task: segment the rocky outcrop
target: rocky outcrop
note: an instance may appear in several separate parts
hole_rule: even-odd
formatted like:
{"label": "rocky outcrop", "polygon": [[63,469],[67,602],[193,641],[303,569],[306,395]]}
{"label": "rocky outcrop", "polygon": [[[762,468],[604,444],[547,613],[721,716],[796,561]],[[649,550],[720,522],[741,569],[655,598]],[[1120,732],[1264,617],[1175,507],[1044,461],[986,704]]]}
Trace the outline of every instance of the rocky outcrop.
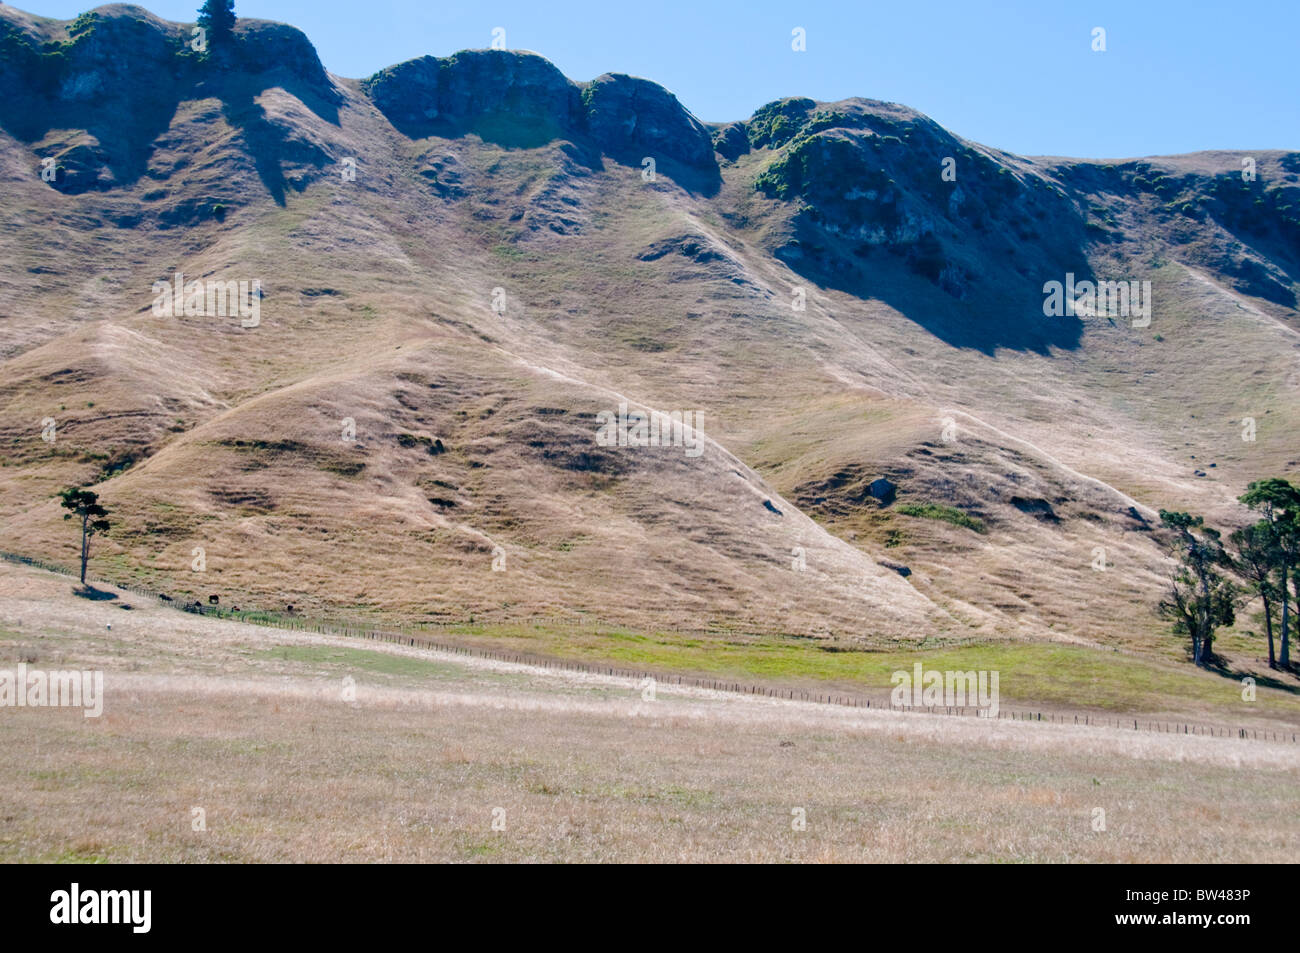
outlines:
{"label": "rocky outcrop", "polygon": [[240,65],[250,73],[259,74],[282,71],[299,80],[317,93],[335,99],[332,83],[313,45],[303,32],[285,24],[261,20],[239,19],[236,25],[235,33]]}
{"label": "rocky outcrop", "polygon": [[501,51],[465,51],[446,58],[426,56],[382,70],[362,84],[378,108],[401,132],[416,139],[435,134],[457,135],[467,131],[479,132],[486,138],[544,139],[566,133],[582,125],[583,112],[579,89],[545,58],[527,52]]}
{"label": "rocky outcrop", "polygon": [[749,120],[743,123],[749,144],[754,148],[776,148],[787,143],[801,133],[815,131],[809,128],[809,115],[818,104],[813,100],[803,97],[789,97],[760,107]]}
{"label": "rocky outcrop", "polygon": [[887,505],[893,502],[896,496],[897,486],[891,481],[884,477],[880,477],[870,483],[868,487],[869,494],[883,505]]}
{"label": "rocky outcrop", "polygon": [[1188,261],[1226,276],[1236,290],[1289,308],[1297,305],[1295,285],[1300,277],[1300,164],[1300,153],[1249,155],[1258,167],[1254,176],[1243,175],[1243,153],[1218,156],[1216,172],[1204,167],[1182,168],[1166,159],[1136,160],[1118,163],[1063,159],[1053,170],[1063,183],[1086,198],[1091,210],[1089,232],[1100,242],[1120,237],[1110,207],[1117,202],[1136,204],[1160,224],[1162,234]]}
{"label": "rocky outcrop", "polygon": [[760,192],[785,201],[802,200],[795,231],[800,237],[776,254],[810,272],[851,274],[863,271],[862,261],[878,249],[956,299],[966,298],[976,284],[989,281],[980,268],[991,252],[1036,280],[1079,267],[1086,226],[1075,204],[1059,189],[1012,157],[1004,158],[963,142],[921,114],[897,105],[863,100],[821,105],[805,99],[788,99],[762,107],[746,125],[751,148],[770,149],[776,154],[754,183]]}
{"label": "rocky outcrop", "polygon": [[713,136],[713,143],[715,151],[727,160],[734,161],[751,150],[745,123],[741,122],[732,122],[716,130]]}
{"label": "rocky outcrop", "polygon": [[[132,183],[144,174],[153,143],[167,129],[181,101],[216,96],[229,106],[232,116],[257,112],[249,107],[258,91],[273,85],[282,87],[330,116],[339,98],[311,43],[301,31],[287,25],[257,20],[238,20],[232,45],[211,41],[206,51],[193,50],[191,26],[164,21],[138,6],[106,5],[66,22],[39,19],[0,5],[0,82],[7,94],[0,98],[0,125],[20,140],[40,143],[36,150],[39,161],[52,160],[57,173],[49,185],[68,194]],[[287,137],[265,134],[256,137],[258,143],[278,143]],[[261,157],[264,166],[277,157]]]}
{"label": "rocky outcrop", "polygon": [[237,21],[233,48],[224,51],[214,39],[208,59],[192,48],[191,27],[162,20],[140,7],[116,4],[98,8],[68,22],[27,20],[9,8],[0,8],[0,75],[10,93],[47,98],[57,104],[116,102],[125,108],[149,100],[177,102],[191,93],[196,83],[218,79],[213,73],[234,71],[243,74],[284,73],[314,87],[317,92],[327,94],[332,86],[312,44],[300,30],[277,22],[243,19]]}
{"label": "rocky outcrop", "polygon": [[602,149],[612,155],[639,160],[643,156],[666,157],[696,168],[716,166],[711,136],[705,126],[680,104],[674,95],[661,86],[650,81],[621,74],[605,74],[592,82],[583,92],[589,130]]}
{"label": "rocky outcrop", "polygon": [[582,87],[570,81],[546,59],[531,53],[492,50],[463,52],[447,58],[425,56],[381,71],[363,82],[363,88],[395,127],[409,137],[454,136],[473,131],[488,140],[517,145],[540,145],[557,138],[587,139],[597,150],[623,161],[640,162],[643,157],[666,158],[696,168],[716,168],[710,133],[667,90],[651,81],[609,73]]}

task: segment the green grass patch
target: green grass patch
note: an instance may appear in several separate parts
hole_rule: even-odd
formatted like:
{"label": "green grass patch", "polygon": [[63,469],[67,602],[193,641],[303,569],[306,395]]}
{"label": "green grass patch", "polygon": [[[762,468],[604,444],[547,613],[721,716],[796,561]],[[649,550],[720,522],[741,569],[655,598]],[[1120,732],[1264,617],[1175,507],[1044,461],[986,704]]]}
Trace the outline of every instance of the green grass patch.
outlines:
{"label": "green grass patch", "polygon": [[961,527],[967,528],[979,533],[985,533],[985,524],[979,519],[970,515],[959,509],[942,504],[927,502],[925,503],[905,503],[896,507],[896,511],[903,515],[943,521]]}
{"label": "green grass patch", "polygon": [[1300,716],[1300,694],[1260,686],[1256,703],[1242,702],[1240,681],[1202,670],[1082,646],[999,643],[920,649],[862,650],[810,643],[804,639],[756,638],[752,639],[700,638],[663,633],[651,635],[612,630],[482,626],[464,627],[447,633],[474,636],[473,642],[489,647],[654,672],[674,672],[746,682],[790,685],[816,690],[857,691],[879,697],[892,689],[891,675],[921,662],[927,671],[998,671],[1003,708],[1040,704],[1078,711],[1131,712],[1179,711],[1212,714],[1226,718],[1267,714]]}

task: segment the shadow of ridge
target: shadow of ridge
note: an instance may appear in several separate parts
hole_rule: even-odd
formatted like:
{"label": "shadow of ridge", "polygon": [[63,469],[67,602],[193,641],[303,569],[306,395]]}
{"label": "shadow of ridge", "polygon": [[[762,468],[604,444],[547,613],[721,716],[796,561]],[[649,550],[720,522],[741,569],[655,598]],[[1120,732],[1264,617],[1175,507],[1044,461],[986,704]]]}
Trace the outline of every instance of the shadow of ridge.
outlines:
{"label": "shadow of ridge", "polygon": [[[463,118],[440,117],[416,121],[387,117],[395,129],[407,138],[416,141],[429,138],[459,139],[473,134],[484,142],[509,150],[532,150],[556,144],[576,163],[597,172],[606,171],[606,160],[636,170],[639,178],[645,150],[624,150],[612,152],[604,148],[587,133],[549,117],[532,117],[496,112],[489,112]],[[694,196],[716,197],[722,186],[721,172],[716,165],[710,168],[698,168],[668,157],[657,157],[656,170]]]}
{"label": "shadow of ridge", "polygon": [[152,96],[129,102],[116,102],[94,108],[84,103],[66,102],[18,93],[0,97],[0,127],[22,143],[35,143],[55,130],[83,131],[94,138],[103,154],[102,166],[111,171],[116,186],[130,186],[145,175],[153,142],[171,126],[181,99]]}
{"label": "shadow of ridge", "polygon": [[[991,266],[972,275],[967,296],[958,299],[920,271],[911,246],[875,246],[850,248],[845,241],[807,222],[800,222],[795,229],[796,240],[776,250],[775,255],[791,270],[819,286],[863,299],[877,299],[948,345],[978,351],[992,357],[1000,348],[1049,356],[1053,349],[1074,350],[1081,346],[1084,322],[1078,317],[1049,317],[1043,314],[1042,281],[1023,276],[1009,263],[990,261]],[[1085,263],[1075,268],[1076,281],[1093,280],[1092,269]],[[1043,267],[1045,280],[1065,277]]]}
{"label": "shadow of ridge", "polygon": [[[227,122],[250,106],[254,97],[269,89],[282,88],[321,120],[339,128],[342,93],[326,78],[327,87],[305,79],[282,65],[251,73],[237,59],[233,64],[220,60],[199,61],[186,57],[175,70],[142,74],[139,80],[106,100],[74,101],[58,98],[56,83],[9,90],[0,100],[0,127],[23,143],[37,142],[56,130],[84,131],[95,139],[102,154],[101,166],[113,174],[113,187],[129,187],[146,175],[156,139],[171,128],[181,103],[213,96],[224,103]],[[282,145],[286,137],[262,113],[251,120],[250,145]],[[283,176],[263,158],[257,169],[274,196],[279,188],[278,204],[283,204]]]}
{"label": "shadow of ridge", "polygon": [[[694,197],[713,198],[720,192],[722,184],[721,170],[716,164],[710,167],[694,166],[661,154],[655,158],[656,175],[663,174],[681,188]],[[606,153],[607,157],[616,164],[635,169],[639,180],[647,150],[624,150]]]}
{"label": "shadow of ridge", "polygon": [[215,74],[195,87],[195,95],[202,97],[213,97],[219,100],[225,121],[242,136],[259,177],[277,205],[285,207],[288,184],[281,163],[286,160],[322,168],[334,160],[316,144],[291,138],[292,127],[271,120],[264,108],[255,99],[268,89],[279,88],[292,95],[327,122],[338,125],[338,109],[300,82],[276,83],[277,72],[253,74],[228,72]]}
{"label": "shadow of ridge", "polygon": [[278,155],[283,149],[286,139],[285,131],[268,119],[264,108],[255,102],[255,97],[260,91],[245,83],[233,88],[227,86],[213,92],[222,102],[222,114],[228,124],[244,137],[259,177],[277,205],[283,208],[286,204],[286,182]]}

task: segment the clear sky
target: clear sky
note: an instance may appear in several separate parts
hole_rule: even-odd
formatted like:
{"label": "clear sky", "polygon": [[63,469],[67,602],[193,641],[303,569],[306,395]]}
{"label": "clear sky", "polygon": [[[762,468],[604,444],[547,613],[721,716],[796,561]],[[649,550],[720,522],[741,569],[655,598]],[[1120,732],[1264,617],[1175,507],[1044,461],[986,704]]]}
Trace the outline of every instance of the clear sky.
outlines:
{"label": "clear sky", "polygon": [[[766,102],[793,94],[831,101],[855,95],[907,104],[968,139],[1023,154],[1114,158],[1216,149],[1300,149],[1300,0],[912,0],[799,0],[461,0],[235,0],[238,15],[285,21],[305,30],[331,73],[358,78],[414,56],[490,46],[494,27],[504,27],[507,47],[540,52],[572,79],[587,80],[608,71],[644,76],[666,85],[698,117],[707,121],[742,119]],[[91,5],[60,0],[27,0],[14,4],[38,14],[69,19]],[[169,20],[193,21],[199,1],[154,0],[143,5]],[[791,30],[806,30],[806,52],[791,50]],[[1092,50],[1095,27],[1105,29],[1106,52]]]}

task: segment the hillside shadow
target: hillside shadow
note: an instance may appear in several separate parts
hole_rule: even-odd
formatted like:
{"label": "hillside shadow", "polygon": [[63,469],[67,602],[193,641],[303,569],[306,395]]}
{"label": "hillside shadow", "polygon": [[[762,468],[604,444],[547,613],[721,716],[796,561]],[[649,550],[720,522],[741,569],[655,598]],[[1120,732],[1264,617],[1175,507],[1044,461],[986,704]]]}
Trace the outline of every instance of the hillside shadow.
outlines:
{"label": "hillside shadow", "polygon": [[[521,117],[496,113],[485,113],[463,120],[444,117],[414,121],[400,117],[387,117],[397,131],[413,141],[429,138],[458,139],[473,135],[484,142],[509,150],[533,150],[555,145],[577,164],[596,172],[606,171],[606,161],[641,172],[644,155],[625,152],[608,152],[588,136],[548,117]],[[699,169],[668,157],[656,157],[656,174],[666,177],[693,196],[710,198],[717,195],[723,185],[719,167]]]}
{"label": "hillside shadow", "polygon": [[[112,87],[108,96],[83,101],[60,98],[64,73],[32,76],[30,83],[11,88],[0,99],[0,128],[29,146],[59,131],[64,142],[53,142],[43,153],[57,157],[65,172],[52,186],[68,194],[131,186],[146,176],[156,141],[172,127],[183,102],[213,97],[221,101],[226,121],[244,134],[259,174],[278,204],[283,204],[285,184],[279,165],[289,140],[285,130],[269,120],[254,98],[271,88],[280,88],[298,100],[319,119],[338,127],[341,96],[329,82],[308,81],[283,66],[252,74],[218,59],[204,60],[178,55],[174,64],[143,60],[129,82]],[[90,143],[76,141],[82,131],[94,140]],[[306,156],[305,161],[326,160],[323,154]]]}
{"label": "hillside shadow", "polygon": [[286,142],[285,130],[267,118],[266,110],[255,101],[256,93],[250,86],[224,89],[219,95],[222,105],[222,114],[228,124],[243,136],[259,177],[277,205],[282,207],[286,206],[286,182],[280,162],[280,154]]}
{"label": "hillside shadow", "polygon": [[498,113],[482,113],[468,118],[450,118],[442,116],[428,119],[412,120],[399,116],[385,115],[390,123],[405,137],[416,140],[433,137],[448,139],[457,139],[474,134],[484,142],[508,149],[536,149],[570,138],[568,133],[560,123],[549,117],[526,116]]}
{"label": "hillside shadow", "polygon": [[[1043,280],[1031,279],[1008,267],[974,276],[960,298],[919,272],[916,263],[903,253],[880,247],[849,252],[831,236],[805,228],[799,230],[800,241],[778,248],[774,254],[791,269],[814,284],[866,300],[879,300],[951,347],[973,350],[992,356],[1001,348],[1047,355],[1053,350],[1076,350],[1081,344],[1084,322],[1078,317],[1050,317],[1043,314]],[[1086,266],[1075,268],[1076,280],[1093,280],[1092,270]],[[1045,280],[1062,280],[1066,270],[1054,274],[1044,268]]]}
{"label": "hillside shadow", "polygon": [[94,189],[98,170],[107,168],[116,185],[132,185],[146,173],[153,142],[170,127],[181,100],[175,97],[163,97],[150,93],[127,101],[93,106],[83,103],[71,103],[12,90],[8,95],[0,96],[0,126],[18,141],[31,145],[44,139],[53,131],[66,131],[69,145],[77,138],[76,133],[83,131],[95,140],[95,145],[70,149],[70,162],[60,156],[62,164],[81,174],[68,180],[68,187],[60,190],[73,194]]}
{"label": "hillside shadow", "polygon": [[[667,156],[656,156],[656,175],[663,175],[695,198],[712,198],[717,196],[721,189],[722,183],[721,170],[716,164],[711,167],[702,167],[692,166]],[[611,160],[621,165],[630,167],[640,172],[644,156],[623,153],[608,156]]]}

